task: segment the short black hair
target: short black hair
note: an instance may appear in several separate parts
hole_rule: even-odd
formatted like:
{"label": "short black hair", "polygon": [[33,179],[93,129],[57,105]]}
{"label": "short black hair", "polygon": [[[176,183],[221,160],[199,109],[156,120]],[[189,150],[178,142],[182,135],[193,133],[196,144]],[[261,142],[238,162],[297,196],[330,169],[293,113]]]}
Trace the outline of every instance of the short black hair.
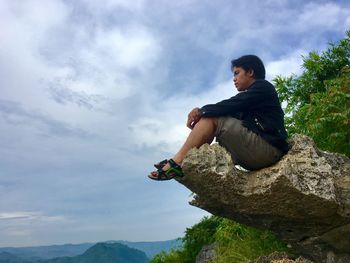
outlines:
{"label": "short black hair", "polygon": [[247,71],[251,69],[254,71],[255,77],[257,79],[265,79],[265,69],[264,65],[262,61],[258,56],[254,55],[245,55],[231,61],[231,69],[232,71],[234,67],[241,67],[245,70]]}

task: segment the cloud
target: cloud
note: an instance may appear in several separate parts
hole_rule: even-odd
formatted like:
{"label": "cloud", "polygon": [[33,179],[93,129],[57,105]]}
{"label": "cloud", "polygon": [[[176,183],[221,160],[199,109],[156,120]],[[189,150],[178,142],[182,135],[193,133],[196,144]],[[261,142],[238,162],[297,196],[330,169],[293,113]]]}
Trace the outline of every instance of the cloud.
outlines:
{"label": "cloud", "polygon": [[[55,228],[62,224],[66,224],[70,221],[66,217],[58,215],[48,215],[41,212],[35,211],[13,211],[9,212],[0,212],[0,227],[2,235],[2,238],[7,240],[6,243],[9,246],[18,244],[18,240],[21,240],[22,244],[28,245],[33,244],[33,235],[38,235],[39,232],[46,229]],[[35,243],[36,245],[40,245],[40,243]]]}
{"label": "cloud", "polygon": [[45,215],[40,212],[26,211],[16,211],[12,212],[1,212],[0,215],[0,221],[6,220],[10,220],[33,221],[51,222],[64,220],[66,219],[62,216],[51,216]]}
{"label": "cloud", "polygon": [[123,68],[129,69],[134,68],[141,70],[148,68],[157,57],[159,46],[154,37],[142,26],[137,24],[135,25],[131,25],[122,31],[116,28],[112,30],[98,32],[96,38],[96,47],[102,55],[102,57],[110,60]]}
{"label": "cloud", "polygon": [[237,92],[234,87],[232,80],[228,80],[218,84],[210,89],[202,92],[195,95],[186,93],[179,93],[154,106],[155,111],[152,116],[143,116],[128,126],[131,136],[133,136],[133,144],[137,147],[142,147],[143,149],[152,148],[158,148],[158,150],[167,154],[172,154],[176,153],[184,142],[190,130],[186,127],[187,115],[194,107],[201,107],[210,103],[215,103],[224,99],[234,96]]}
{"label": "cloud", "polygon": [[0,220],[6,220],[29,219],[33,218],[35,214],[27,212],[13,212],[9,213],[0,213]]}
{"label": "cloud", "polygon": [[312,30],[317,27],[322,27],[323,30],[331,30],[335,27],[337,27],[341,30],[348,30],[347,26],[350,25],[343,22],[350,17],[350,11],[348,8],[344,8],[336,3],[329,2],[323,3],[319,3],[313,2],[305,5],[305,6],[302,12],[299,16],[296,23],[298,29],[303,31]]}
{"label": "cloud", "polygon": [[85,0],[83,1],[77,1],[82,5],[87,5],[90,10],[92,11],[96,11],[96,10],[102,13],[103,14],[109,11],[110,10],[121,8],[131,11],[136,11],[142,9],[143,7],[146,3],[146,1],[142,0],[135,0],[131,5],[130,3],[123,0],[105,0],[102,4],[93,0]]}
{"label": "cloud", "polygon": [[[27,111],[18,103],[10,101],[0,100],[0,112],[1,116],[8,124],[13,125],[23,125],[35,127],[41,135],[72,136],[83,137],[87,137],[88,133],[78,128],[74,128],[60,121],[55,120],[48,116],[39,112],[33,111]],[[42,131],[46,129],[46,132]]]}
{"label": "cloud", "polygon": [[53,98],[55,102],[62,104],[73,103],[79,106],[80,107],[84,107],[90,110],[97,108],[96,106],[107,99],[102,96],[103,95],[92,94],[88,94],[84,91],[80,92],[73,91],[73,90],[60,85],[61,84],[57,84],[49,87],[48,89]]}
{"label": "cloud", "polygon": [[296,51],[290,54],[287,55],[289,56],[284,56],[271,62],[266,65],[266,70],[267,74],[266,79],[270,80],[274,79],[277,76],[289,76],[293,74],[298,75],[302,72],[302,68],[301,66],[303,62],[302,57],[302,56],[307,54],[308,53],[303,50],[296,50]]}

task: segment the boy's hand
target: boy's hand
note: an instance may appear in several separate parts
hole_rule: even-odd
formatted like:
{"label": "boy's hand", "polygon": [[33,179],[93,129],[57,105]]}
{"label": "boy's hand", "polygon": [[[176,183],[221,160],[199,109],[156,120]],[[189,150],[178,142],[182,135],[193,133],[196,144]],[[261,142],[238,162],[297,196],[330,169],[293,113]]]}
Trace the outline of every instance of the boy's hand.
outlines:
{"label": "boy's hand", "polygon": [[187,126],[187,127],[191,129],[193,129],[198,121],[201,119],[202,115],[202,114],[201,110],[197,107],[193,109],[192,110],[188,115]]}

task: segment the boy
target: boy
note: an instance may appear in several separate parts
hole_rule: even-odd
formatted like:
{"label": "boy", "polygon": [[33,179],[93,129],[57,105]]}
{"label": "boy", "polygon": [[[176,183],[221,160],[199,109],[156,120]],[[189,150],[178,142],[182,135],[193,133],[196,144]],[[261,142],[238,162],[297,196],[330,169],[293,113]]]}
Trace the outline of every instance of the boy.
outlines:
{"label": "boy", "polygon": [[231,69],[233,73],[233,81],[239,93],[231,98],[219,102],[215,104],[210,104],[206,105],[201,108],[194,108],[188,115],[187,126],[192,130],[182,147],[171,159],[162,161],[154,166],[158,169],[150,173],[149,178],[156,180],[169,180],[177,176],[183,176],[181,164],[187,153],[192,148],[197,148],[206,143],[211,143],[215,137],[219,144],[227,149],[231,154],[234,163],[239,165],[248,170],[257,170],[271,165],[277,162],[289,149],[287,142],[287,134],[284,125],[284,114],[282,109],[275,88],[272,84],[265,80],[265,68],[263,63],[260,58],[254,55],[246,55],[231,61]]}

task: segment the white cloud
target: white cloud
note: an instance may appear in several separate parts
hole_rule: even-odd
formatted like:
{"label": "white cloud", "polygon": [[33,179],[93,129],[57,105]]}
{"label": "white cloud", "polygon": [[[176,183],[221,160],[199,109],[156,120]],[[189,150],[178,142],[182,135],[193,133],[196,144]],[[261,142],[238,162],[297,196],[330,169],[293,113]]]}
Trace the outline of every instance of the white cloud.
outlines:
{"label": "white cloud", "polygon": [[[29,41],[39,43],[46,32],[54,27],[59,25],[66,20],[70,9],[61,1],[55,0],[43,2],[38,0],[28,0],[26,1],[1,1],[0,4],[0,22],[3,26],[0,34],[7,37],[0,39],[4,41],[9,37],[17,36],[22,41],[18,44],[23,44]],[[4,26],[10,22],[11,26]],[[28,36],[34,36],[31,38]]]}
{"label": "white cloud", "polygon": [[331,29],[335,27],[342,27],[344,24],[344,20],[350,16],[350,10],[342,7],[336,3],[331,3],[331,2],[323,4],[319,4],[314,2],[306,5],[303,11],[298,18],[298,22],[300,26],[300,29],[306,30],[315,26],[319,27],[323,27],[325,29]]}
{"label": "white cloud", "polygon": [[302,68],[301,67],[303,62],[302,57],[302,55],[306,55],[307,52],[306,52],[302,50],[296,50],[296,51],[290,54],[284,56],[276,60],[272,61],[266,65],[266,70],[267,74],[266,79],[270,80],[274,79],[277,75],[285,76],[289,76],[292,74],[298,75],[302,72]]}
{"label": "white cloud", "polygon": [[31,222],[36,221],[47,222],[51,222],[62,221],[66,219],[62,216],[51,216],[45,215],[41,212],[29,211],[15,211],[11,212],[1,212],[0,215],[0,220],[18,220]]}
{"label": "white cloud", "polygon": [[26,219],[31,218],[33,217],[33,213],[25,212],[9,212],[5,213],[4,212],[0,213],[0,220],[5,220],[22,219]]}
{"label": "white cloud", "polygon": [[132,25],[122,31],[120,29],[116,28],[110,31],[102,31],[97,34],[96,39],[97,48],[102,56],[103,58],[112,60],[117,65],[121,66],[121,69],[126,68],[126,69],[135,68],[141,70],[149,67],[149,64],[153,64],[157,58],[159,53],[159,45],[156,40],[147,29],[139,25]]}
{"label": "white cloud", "polygon": [[153,116],[149,116],[140,118],[135,122],[129,126],[133,137],[134,144],[139,147],[143,146],[150,147],[158,147],[160,151],[163,151],[171,154],[175,154],[179,148],[184,142],[190,130],[186,127],[187,115],[194,107],[201,107],[207,104],[215,103],[233,96],[237,93],[234,87],[232,80],[230,80],[218,84],[210,89],[199,94],[193,95],[186,93],[182,94],[182,93],[167,98],[158,105],[155,105]]}
{"label": "white cloud", "polygon": [[[105,120],[105,114],[112,114],[120,101],[137,93],[147,93],[146,87],[151,94],[153,88],[149,79],[161,53],[161,47],[158,38],[144,26],[133,22],[123,27],[116,26],[107,28],[100,26],[96,27],[95,33],[91,35],[86,31],[91,29],[71,22],[71,8],[60,1],[52,1],[46,4],[41,4],[37,1],[28,1],[24,6],[11,2],[4,2],[1,24],[9,25],[3,28],[16,28],[16,30],[4,30],[0,32],[1,36],[4,60],[0,68],[4,69],[0,74],[2,78],[2,98],[11,101],[17,102],[25,109],[29,111],[42,111],[56,119],[63,119],[68,123],[88,128],[93,127],[96,121]],[[73,39],[61,42],[69,45],[56,50],[56,44],[51,37],[61,34],[60,38],[69,38],[73,31]],[[44,55],[42,51],[53,53],[53,57]],[[123,115],[114,115],[119,119]],[[116,5],[126,5],[122,2]],[[53,33],[58,28],[57,35]],[[24,12],[31,9],[33,12]],[[92,111],[100,111],[99,114]]]}
{"label": "white cloud", "polygon": [[105,0],[102,2],[97,1],[93,0],[82,0],[80,4],[87,5],[88,5],[91,10],[94,11],[105,12],[112,9],[120,7],[129,10],[133,11],[142,9],[145,3],[145,0],[137,0],[130,2],[131,1],[119,0]]}
{"label": "white cloud", "polygon": [[76,90],[81,89],[98,93],[113,99],[122,99],[142,90],[144,85],[142,79],[146,80],[158,61],[161,51],[161,47],[157,37],[146,28],[141,25],[132,24],[121,30],[120,28],[106,29],[99,29],[94,38],[90,40],[91,42],[88,48],[84,48],[75,55],[78,60],[78,67],[82,72],[72,84],[71,88]]}
{"label": "white cloud", "polygon": [[40,57],[40,49],[46,41],[47,33],[56,26],[66,21],[68,11],[60,1],[50,1],[43,3],[39,1],[26,1],[22,2],[14,1],[2,1],[1,9],[4,15],[0,15],[0,23],[3,29],[0,33],[0,44],[2,48],[1,56],[2,60],[0,64],[2,83],[2,98],[20,101],[26,105],[38,104],[39,101],[46,101],[46,97],[40,88],[40,82],[43,78],[52,76],[49,71],[46,64]]}
{"label": "white cloud", "polygon": [[[0,212],[0,220],[1,236],[4,241],[1,245],[4,246],[16,246],[21,245],[25,246],[38,245],[43,244],[42,240],[51,237],[45,237],[51,230],[49,229],[61,229],[62,225],[69,224],[69,220],[64,216],[52,215],[47,215],[42,212],[34,211],[13,211],[9,212]],[[39,236],[43,235],[43,236],[40,241]]]}

